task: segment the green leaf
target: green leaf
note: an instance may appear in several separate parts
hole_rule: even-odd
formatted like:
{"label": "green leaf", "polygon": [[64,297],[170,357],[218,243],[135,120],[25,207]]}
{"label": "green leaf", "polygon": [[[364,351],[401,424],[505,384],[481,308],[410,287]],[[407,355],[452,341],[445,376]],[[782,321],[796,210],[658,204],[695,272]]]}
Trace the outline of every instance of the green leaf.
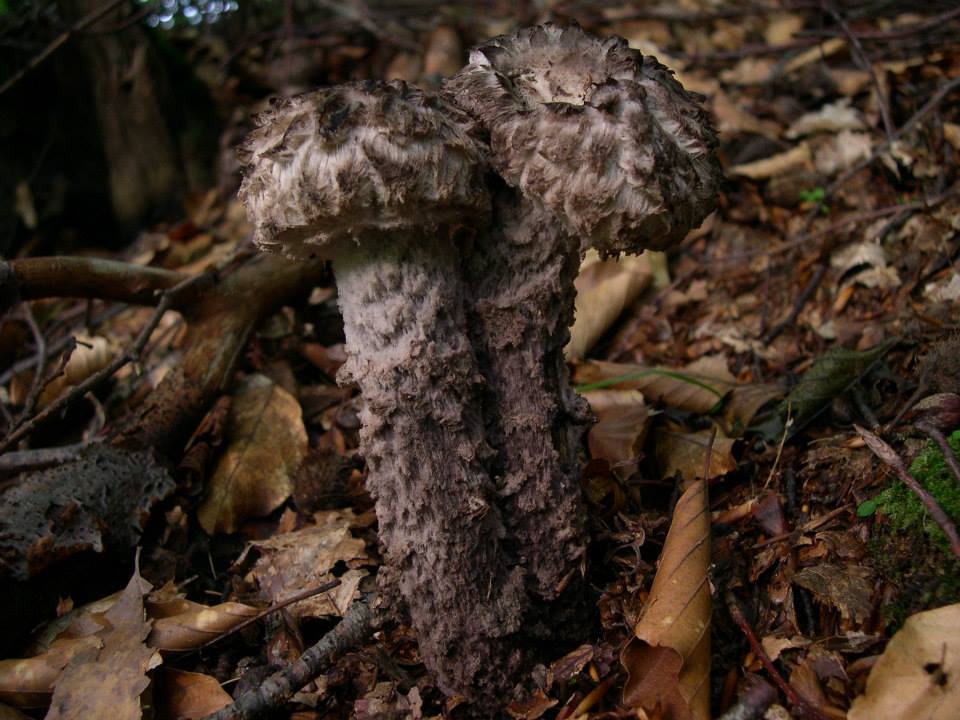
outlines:
{"label": "green leaf", "polygon": [[859,505],[856,512],[857,516],[862,518],[869,517],[875,514],[879,504],[879,501],[877,497],[865,501]]}

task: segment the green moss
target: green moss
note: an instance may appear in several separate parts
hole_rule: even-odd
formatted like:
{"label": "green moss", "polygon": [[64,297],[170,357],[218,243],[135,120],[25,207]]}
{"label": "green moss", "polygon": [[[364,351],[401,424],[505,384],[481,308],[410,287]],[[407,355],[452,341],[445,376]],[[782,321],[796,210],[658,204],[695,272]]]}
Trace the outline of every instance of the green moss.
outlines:
{"label": "green moss", "polygon": [[[892,485],[875,498],[876,511],[886,517],[892,528],[902,531],[920,530],[926,534],[939,546],[946,548],[948,544],[946,537],[914,494],[900,480],[894,480]],[[934,497],[948,516],[956,522],[960,520],[960,484],[947,465],[940,448],[931,441],[910,465],[910,472]],[[960,455],[960,429],[951,435],[948,440],[955,453]]]}

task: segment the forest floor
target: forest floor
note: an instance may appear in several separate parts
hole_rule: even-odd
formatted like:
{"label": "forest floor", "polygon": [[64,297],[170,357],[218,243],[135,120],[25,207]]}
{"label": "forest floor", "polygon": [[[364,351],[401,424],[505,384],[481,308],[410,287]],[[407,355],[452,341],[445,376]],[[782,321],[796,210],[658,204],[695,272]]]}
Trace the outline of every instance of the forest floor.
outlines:
{"label": "forest floor", "polygon": [[[870,14],[868,2],[770,10],[687,2],[663,11],[570,2],[554,13],[594,32],[618,34],[672,68],[686,88],[703,94],[718,127],[725,180],[720,209],[675,249],[637,258],[583,261],[570,359],[573,380],[599,418],[584,442],[582,479],[592,536],[586,572],[596,610],[593,634],[582,647],[557,647],[555,662],[539,673],[535,698],[504,709],[512,718],[681,718],[676,694],[709,682],[711,717],[778,717],[843,718],[960,718],[960,562],[944,531],[902,480],[914,477],[942,509],[949,528],[960,519],[960,476],[951,455],[960,452],[960,173],[960,11],[931,5],[926,14]],[[114,701],[83,664],[116,671],[114,693],[137,700],[149,669],[154,717],[200,717],[259,684],[334,627],[352,601],[370,588],[379,561],[375,521],[357,445],[359,397],[334,382],[345,355],[333,279],[322,271],[304,297],[256,325],[225,391],[178,447],[171,476],[142,459],[144,483],[134,509],[148,522],[108,571],[91,564],[29,591],[50,622],[0,663],[0,701],[38,717],[52,697],[68,705],[87,692],[101,708]],[[67,414],[38,425],[0,459],[2,490],[37,481],[43,489],[67,480],[55,472],[83,444],[126,430],[155,387],[189,355],[196,316],[104,301],[46,298],[17,304],[0,319],[0,392],[7,433],[72,392]],[[220,65],[213,40],[192,40],[201,74],[222,73],[212,90],[236,120],[223,144],[241,138],[256,103],[248,87],[301,85],[300,62],[321,62],[327,80],[395,76],[428,84],[462,66],[464,45],[514,28],[514,17],[495,15],[444,21],[424,38],[421,52],[349,38],[278,58],[251,45]],[[391,625],[346,651],[280,711],[295,718],[430,718],[459,712],[429,681],[409,628]],[[147,229],[118,260],[193,276],[243,254],[250,230],[234,196],[215,191],[194,199],[181,223]],[[105,545],[111,519],[79,501],[62,513],[90,512],[76,547]],[[654,599],[677,610],[666,631],[653,632],[642,618]],[[672,672],[650,673],[649,647],[667,646],[680,663]],[[696,515],[708,503],[711,526],[682,532],[684,512]],[[112,367],[153,319],[134,362]],[[709,627],[712,651],[689,640],[690,627]],[[46,563],[69,562],[74,552],[63,543]],[[116,595],[130,577],[137,544],[139,579]],[[89,483],[89,464],[70,472],[79,484]],[[106,367],[103,382],[75,387]],[[711,604],[687,603],[707,588]],[[47,553],[39,530],[32,553]],[[148,621],[124,604],[145,605]]]}

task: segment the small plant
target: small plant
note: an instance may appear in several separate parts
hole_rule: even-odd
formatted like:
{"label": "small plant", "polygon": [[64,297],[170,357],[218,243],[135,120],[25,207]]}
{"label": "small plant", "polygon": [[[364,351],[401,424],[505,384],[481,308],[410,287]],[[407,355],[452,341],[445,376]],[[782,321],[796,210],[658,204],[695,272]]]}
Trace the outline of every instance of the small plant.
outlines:
{"label": "small plant", "polygon": [[[947,545],[946,537],[914,494],[900,482],[896,482],[872,499],[861,504],[857,514],[862,517],[870,515],[874,510],[887,518],[894,529],[904,531],[919,528],[938,544]],[[909,468],[910,472],[934,497],[949,517],[955,521],[960,519],[960,486],[947,465],[941,450],[931,441],[927,446],[914,460]],[[960,429],[949,436],[948,441],[955,453],[960,453]]]}
{"label": "small plant", "polygon": [[802,202],[809,204],[813,204],[819,207],[819,211],[824,215],[828,214],[830,210],[829,206],[824,203],[826,196],[826,191],[821,185],[813,188],[799,191],[799,197]]}

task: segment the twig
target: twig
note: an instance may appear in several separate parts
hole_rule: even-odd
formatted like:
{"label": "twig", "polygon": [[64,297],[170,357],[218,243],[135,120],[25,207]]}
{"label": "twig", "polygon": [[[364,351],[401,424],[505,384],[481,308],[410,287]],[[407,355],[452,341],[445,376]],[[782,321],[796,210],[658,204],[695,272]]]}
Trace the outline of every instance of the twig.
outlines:
{"label": "twig", "polygon": [[152,333],[156,328],[165,312],[171,307],[180,293],[189,292],[200,286],[205,286],[213,281],[214,275],[211,271],[189,277],[162,293],[160,300],[149,321],[134,342],[126,351],[115,358],[106,366],[90,376],[54,401],[28,421],[11,431],[0,443],[0,453],[4,452],[32,432],[50,417],[63,411],[78,398],[83,396],[111,376],[127,363],[139,360]]}
{"label": "twig", "polygon": [[819,285],[827,270],[827,264],[821,263],[808,283],[799,294],[791,309],[787,317],[776,325],[762,338],[762,342],[767,345],[782,333],[784,329],[792,325],[796,320],[799,314]]}
{"label": "twig", "polygon": [[29,303],[23,301],[22,306],[24,317],[34,338],[35,352],[35,371],[30,390],[24,403],[20,418],[20,422],[29,417],[33,412],[44,386],[43,377],[47,359],[47,342],[37,323]]}
{"label": "twig", "polygon": [[802,716],[819,720],[829,720],[824,715],[807,701],[799,696],[792,686],[781,676],[767,654],[746,618],[737,598],[732,591],[727,590],[726,595],[726,604],[731,617],[743,633],[747,640],[755,657],[760,661],[770,677],[783,693],[790,704],[799,710]]}
{"label": "twig", "polygon": [[910,474],[903,460],[890,445],[875,434],[855,424],[854,427],[871,451],[883,462],[893,469],[901,481],[916,495],[949,540],[952,552],[956,557],[960,557],[960,537],[957,533],[956,527],[931,494],[914,478]]}
{"label": "twig", "polygon": [[82,443],[51,448],[43,448],[9,452],[0,456],[0,478],[25,472],[43,469],[55,465],[60,465],[75,459],[79,455],[80,451],[90,444]]}
{"label": "twig", "polygon": [[25,65],[0,86],[0,95],[2,95],[48,58],[68,40],[72,35],[85,29],[120,5],[124,4],[128,0],[107,0],[109,1],[75,23],[59,35]]}
{"label": "twig", "polygon": [[953,473],[959,485],[960,483],[960,464],[944,433],[932,423],[927,420],[923,420],[916,423],[915,426],[934,440],[940,448],[943,454],[946,463]]}
{"label": "twig", "polygon": [[340,623],[317,643],[304,652],[298,659],[279,672],[273,675],[255,689],[246,692],[229,705],[207,716],[202,720],[251,720],[262,717],[268,709],[278,707],[330,665],[335,655],[359,644],[371,634],[374,628],[372,612],[367,600],[356,600],[351,605]]}
{"label": "twig", "polygon": [[282,601],[277,602],[262,610],[255,615],[242,622],[225,633],[214,638],[203,644],[200,648],[205,648],[218,642],[223,639],[236,633],[267,616],[277,612],[293,604],[338,587],[342,581],[336,578],[318,586],[308,589]]}
{"label": "twig", "polygon": [[861,67],[869,76],[875,92],[878,105],[888,141],[893,137],[894,127],[887,99],[883,92],[872,64],[867,57],[859,38],[852,30],[833,2],[825,0],[822,4],[824,9],[837,23],[851,44],[854,58]]}

